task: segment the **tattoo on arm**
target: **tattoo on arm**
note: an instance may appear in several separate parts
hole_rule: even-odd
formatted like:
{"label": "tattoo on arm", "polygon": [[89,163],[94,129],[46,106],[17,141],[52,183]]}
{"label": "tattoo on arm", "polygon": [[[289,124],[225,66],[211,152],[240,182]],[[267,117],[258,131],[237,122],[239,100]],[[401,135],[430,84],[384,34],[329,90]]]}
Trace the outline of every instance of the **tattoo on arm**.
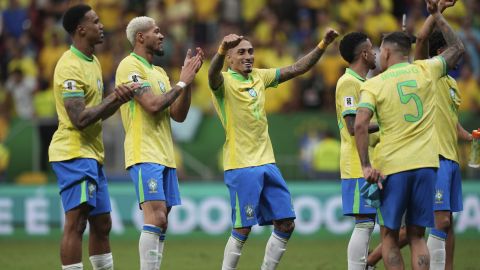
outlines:
{"label": "tattoo on arm", "polygon": [[429,256],[424,254],[425,255],[418,255],[418,265],[419,267],[428,266],[430,265],[429,258]]}
{"label": "tattoo on arm", "polygon": [[76,98],[68,98],[64,100],[64,104],[68,115],[72,123],[77,129],[81,130],[98,121],[98,120],[105,119],[109,117],[120,107],[121,103],[117,102],[114,94],[110,94],[110,95],[103,99],[99,105],[88,108],[86,108],[84,98],[74,97]]}
{"label": "tattoo on arm", "polygon": [[150,87],[144,87],[138,90],[136,94],[135,93],[135,98],[144,109],[149,112],[154,114],[164,110],[172,104],[180,95],[182,90],[179,86],[176,86],[166,93],[162,95],[155,95]]}
{"label": "tattoo on arm", "polygon": [[296,62],[293,65],[280,69],[280,76],[279,81],[280,83],[289,80],[306,72],[314,66],[318,61],[325,51],[316,47],[311,52],[301,58]]}
{"label": "tattoo on arm", "polygon": [[224,64],[225,55],[221,55],[217,54],[215,54],[211,62],[208,72],[208,76],[210,87],[213,89],[217,89],[223,82],[223,77],[221,72]]}
{"label": "tattoo on arm", "polygon": [[462,42],[451,27],[447,22],[444,17],[440,14],[435,14],[436,24],[442,33],[448,47],[441,55],[443,56],[446,62],[449,69],[453,69],[464,52],[464,46]]}
{"label": "tattoo on arm", "polygon": [[428,39],[432,32],[435,26],[435,22],[434,17],[430,15],[426,20],[423,25],[421,29],[417,35],[416,41],[415,52],[415,60],[419,60],[426,59],[429,57],[428,50]]}

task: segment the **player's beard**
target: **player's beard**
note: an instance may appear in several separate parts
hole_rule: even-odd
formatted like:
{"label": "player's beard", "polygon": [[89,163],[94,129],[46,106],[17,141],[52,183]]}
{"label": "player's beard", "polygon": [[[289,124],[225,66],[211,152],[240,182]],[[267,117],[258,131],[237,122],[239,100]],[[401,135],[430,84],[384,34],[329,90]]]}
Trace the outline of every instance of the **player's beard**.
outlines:
{"label": "player's beard", "polygon": [[161,56],[165,55],[164,54],[164,50],[162,49],[155,49],[157,50],[153,50],[154,55]]}

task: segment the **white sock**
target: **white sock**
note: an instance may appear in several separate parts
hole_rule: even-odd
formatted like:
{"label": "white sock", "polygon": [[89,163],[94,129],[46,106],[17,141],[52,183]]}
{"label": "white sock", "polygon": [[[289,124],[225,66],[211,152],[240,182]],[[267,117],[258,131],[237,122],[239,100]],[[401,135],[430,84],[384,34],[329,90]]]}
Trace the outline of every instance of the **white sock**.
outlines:
{"label": "white sock", "polygon": [[83,263],[81,262],[79,263],[67,265],[62,265],[62,270],[83,270]]}
{"label": "white sock", "polygon": [[161,229],[153,225],[145,224],[141,233],[139,243],[140,266],[140,270],[158,270],[157,265],[159,268],[159,238],[161,233]]}
{"label": "white sock", "polygon": [[356,224],[353,231],[349,242],[347,251],[348,265],[348,270],[363,270],[366,268],[368,253],[368,249],[370,238],[374,228],[374,222],[363,222]]}
{"label": "white sock", "polygon": [[266,248],[264,259],[260,270],[272,270],[276,269],[276,268],[279,263],[281,258],[286,250],[286,246],[288,241],[288,237],[286,238],[280,236],[274,231],[271,235],[267,243]]}
{"label": "white sock", "polygon": [[444,270],[445,268],[446,257],[445,244],[445,239],[442,239],[431,234],[430,234],[427,241],[427,245],[430,255],[430,270]]}
{"label": "white sock", "polygon": [[93,268],[93,270],[114,270],[112,252],[104,254],[90,256],[89,258]]}
{"label": "white sock", "polygon": [[224,257],[222,265],[222,270],[235,270],[237,267],[239,259],[241,255],[241,251],[245,242],[239,239],[238,239],[231,235],[229,238],[225,247],[224,253]]}
{"label": "white sock", "polygon": [[161,268],[161,264],[163,256],[163,252],[165,241],[165,234],[163,234],[159,237],[158,254],[158,263],[156,267],[156,269],[160,269]]}

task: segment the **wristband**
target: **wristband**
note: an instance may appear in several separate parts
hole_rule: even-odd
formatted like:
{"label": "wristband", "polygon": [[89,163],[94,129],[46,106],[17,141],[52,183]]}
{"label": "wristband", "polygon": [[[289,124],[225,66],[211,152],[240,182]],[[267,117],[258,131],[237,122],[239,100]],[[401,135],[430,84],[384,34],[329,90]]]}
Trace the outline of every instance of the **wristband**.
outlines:
{"label": "wristband", "polygon": [[324,50],[326,49],[328,45],[323,41],[325,40],[322,40],[317,46],[319,49]]}
{"label": "wristband", "polygon": [[182,89],[184,89],[187,85],[185,82],[181,81],[179,81],[176,85],[180,87]]}
{"label": "wristband", "polygon": [[220,55],[224,56],[226,53],[226,51],[223,46],[223,42],[222,45],[219,46],[217,53]]}

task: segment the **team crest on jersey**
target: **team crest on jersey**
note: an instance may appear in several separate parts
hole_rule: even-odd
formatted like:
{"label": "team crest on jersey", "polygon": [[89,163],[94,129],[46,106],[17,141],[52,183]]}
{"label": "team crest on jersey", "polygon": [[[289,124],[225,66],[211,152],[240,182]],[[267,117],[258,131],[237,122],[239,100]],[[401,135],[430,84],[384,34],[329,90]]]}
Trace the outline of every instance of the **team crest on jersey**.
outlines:
{"label": "team crest on jersey", "polygon": [[165,93],[166,91],[166,87],[164,83],[160,81],[158,81],[159,86],[162,93]]}
{"label": "team crest on jersey", "polygon": [[439,189],[437,189],[435,195],[435,203],[439,204],[442,203],[443,203],[443,191]]}
{"label": "team crest on jersey", "polygon": [[95,184],[91,183],[89,183],[88,186],[88,192],[89,198],[93,198],[93,195],[96,189],[96,188]]}
{"label": "team crest on jersey", "polygon": [[149,179],[147,185],[148,183],[149,193],[156,193],[158,188],[158,184],[157,182],[154,178],[150,178],[152,179]]}
{"label": "team crest on jersey", "polygon": [[348,96],[344,98],[344,106],[347,107],[354,107],[354,97],[350,96]]}
{"label": "team crest on jersey", "polygon": [[252,219],[254,216],[254,209],[252,205],[246,205],[244,208],[246,215],[247,219]]}
{"label": "team crest on jersey", "polygon": [[141,82],[142,80],[139,74],[137,73],[132,73],[128,75],[129,80],[132,82]]}
{"label": "team crest on jersey", "polygon": [[249,95],[254,98],[257,97],[257,91],[256,93],[255,89],[251,88],[248,90]]}
{"label": "team crest on jersey", "polygon": [[64,89],[71,90],[76,90],[76,81],[72,80],[67,80],[63,82]]}

